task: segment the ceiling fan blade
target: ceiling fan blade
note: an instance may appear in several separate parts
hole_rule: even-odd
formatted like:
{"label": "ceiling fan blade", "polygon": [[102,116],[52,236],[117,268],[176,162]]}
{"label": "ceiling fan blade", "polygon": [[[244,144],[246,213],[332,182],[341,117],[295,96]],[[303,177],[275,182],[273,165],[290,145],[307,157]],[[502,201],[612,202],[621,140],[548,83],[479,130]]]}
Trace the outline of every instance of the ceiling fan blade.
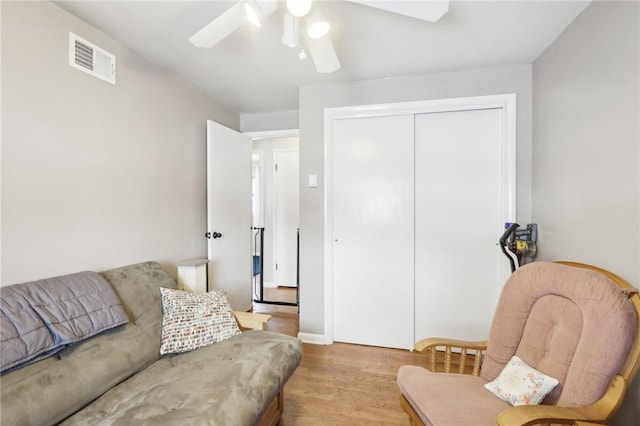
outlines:
{"label": "ceiling fan blade", "polygon": [[327,35],[319,38],[313,39],[309,37],[305,37],[306,44],[318,72],[323,74],[327,73],[331,73],[339,69],[341,66],[332,42],[329,36]]}
{"label": "ceiling fan blade", "polygon": [[242,2],[238,2],[217,18],[205,26],[188,39],[190,43],[197,47],[210,48],[218,43],[246,22],[246,13]]}
{"label": "ceiling fan blade", "polygon": [[449,8],[449,0],[402,1],[376,0],[346,0],[348,1],[388,11],[394,13],[432,22],[438,21],[442,16],[448,12]]}

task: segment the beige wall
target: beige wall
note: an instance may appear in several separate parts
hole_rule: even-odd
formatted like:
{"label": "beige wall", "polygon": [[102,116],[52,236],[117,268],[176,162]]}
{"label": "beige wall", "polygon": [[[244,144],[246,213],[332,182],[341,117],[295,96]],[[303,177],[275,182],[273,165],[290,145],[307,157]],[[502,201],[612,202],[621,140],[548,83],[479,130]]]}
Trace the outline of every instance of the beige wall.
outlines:
{"label": "beige wall", "polygon": [[[300,238],[300,332],[307,334],[324,335],[324,246],[323,242],[324,222],[324,114],[324,108],[409,101],[517,93],[517,218],[522,223],[529,223],[531,215],[531,65],[512,65],[492,68],[474,69],[426,75],[394,78],[347,83],[304,86],[300,89],[300,210],[301,231]],[[318,188],[309,188],[307,184],[308,174],[318,174]]]}
{"label": "beige wall", "polygon": [[[636,287],[640,286],[640,52],[640,5],[636,2],[596,2],[591,4],[535,62],[533,69],[533,219],[540,225],[540,260],[570,260],[594,264],[619,274]],[[640,378],[632,384],[623,405],[614,419],[613,425],[635,425],[640,417]]]}
{"label": "beige wall", "polygon": [[[86,269],[99,270],[151,259],[158,260],[175,273],[175,263],[186,258],[207,256],[204,236],[206,226],[205,179],[206,119],[212,119],[239,129],[239,116],[215,103],[172,74],[151,64],[95,29],[48,2],[8,2],[2,1],[2,158],[1,179],[2,217],[1,227],[2,259],[1,281],[3,285]],[[117,85],[113,86],[68,66],[68,34],[70,30],[117,56]]]}

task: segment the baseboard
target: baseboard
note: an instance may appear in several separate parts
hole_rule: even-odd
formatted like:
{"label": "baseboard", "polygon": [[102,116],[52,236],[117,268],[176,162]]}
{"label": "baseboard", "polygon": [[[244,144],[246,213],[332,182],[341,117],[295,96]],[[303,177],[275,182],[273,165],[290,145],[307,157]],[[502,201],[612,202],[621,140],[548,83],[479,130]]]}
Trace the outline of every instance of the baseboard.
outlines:
{"label": "baseboard", "polygon": [[[264,288],[277,288],[278,286],[273,282],[264,282],[263,285]],[[259,280],[255,280],[254,283],[254,284],[257,290],[259,287]]]}
{"label": "baseboard", "polygon": [[326,345],[334,343],[328,340],[325,335],[299,332],[297,337],[305,343],[321,345]]}

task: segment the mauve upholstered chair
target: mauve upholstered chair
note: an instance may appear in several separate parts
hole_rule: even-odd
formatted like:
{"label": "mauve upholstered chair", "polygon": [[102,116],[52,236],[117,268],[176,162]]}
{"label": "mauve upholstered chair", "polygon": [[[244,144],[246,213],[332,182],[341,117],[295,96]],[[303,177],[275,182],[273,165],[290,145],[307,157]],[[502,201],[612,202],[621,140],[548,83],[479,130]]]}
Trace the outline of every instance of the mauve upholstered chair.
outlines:
{"label": "mauve upholstered chair", "polygon": [[[401,405],[408,414],[412,425],[457,426],[556,424],[572,424],[576,421],[587,421],[605,425],[620,405],[627,387],[639,367],[640,346],[638,320],[640,309],[640,298],[636,289],[615,274],[593,266],[569,262],[535,262],[522,267],[512,274],[503,288],[491,326],[488,341],[468,342],[435,338],[422,340],[415,345],[415,350],[425,353],[426,368],[419,366],[401,366],[397,376]],[[531,367],[558,380],[558,385],[537,405],[511,405],[487,390],[484,385],[497,377],[513,356],[517,356]]]}

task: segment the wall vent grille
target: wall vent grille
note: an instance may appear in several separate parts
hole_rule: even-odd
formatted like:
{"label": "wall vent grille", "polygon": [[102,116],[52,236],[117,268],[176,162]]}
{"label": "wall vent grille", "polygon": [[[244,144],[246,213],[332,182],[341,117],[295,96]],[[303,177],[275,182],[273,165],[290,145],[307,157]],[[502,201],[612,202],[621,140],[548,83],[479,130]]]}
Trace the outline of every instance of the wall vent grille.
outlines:
{"label": "wall vent grille", "polygon": [[75,68],[114,85],[116,84],[116,59],[114,55],[85,40],[73,33],[70,33],[69,42],[69,64]]}

